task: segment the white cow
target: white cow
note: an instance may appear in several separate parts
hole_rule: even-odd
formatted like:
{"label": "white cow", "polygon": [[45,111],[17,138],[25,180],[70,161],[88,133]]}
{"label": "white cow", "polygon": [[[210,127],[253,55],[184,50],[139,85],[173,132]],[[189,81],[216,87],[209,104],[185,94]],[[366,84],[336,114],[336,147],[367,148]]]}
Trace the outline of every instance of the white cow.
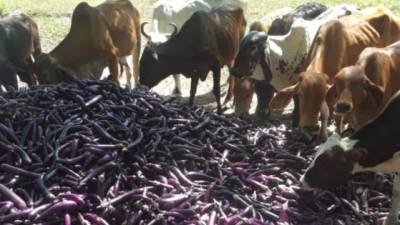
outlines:
{"label": "white cow", "polygon": [[[155,42],[152,44],[162,43],[162,40],[168,40],[168,35],[170,36],[169,32],[171,32],[171,24],[175,24],[178,30],[179,30],[186,21],[191,17],[194,12],[201,10],[208,11],[212,8],[225,4],[242,7],[246,13],[248,0],[185,0],[187,1],[179,0],[161,0],[156,2],[154,7],[153,14],[153,22],[152,31],[148,32],[149,33],[145,33],[142,26],[142,34],[148,38],[150,42]],[[175,86],[173,94],[177,95],[181,95],[181,86],[180,79],[179,75],[174,75]]]}

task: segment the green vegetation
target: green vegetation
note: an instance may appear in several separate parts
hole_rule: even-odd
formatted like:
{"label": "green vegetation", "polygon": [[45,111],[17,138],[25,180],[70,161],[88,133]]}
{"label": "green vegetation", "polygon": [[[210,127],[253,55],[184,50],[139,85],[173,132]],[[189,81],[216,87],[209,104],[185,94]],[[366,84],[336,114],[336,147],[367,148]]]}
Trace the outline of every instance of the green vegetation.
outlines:
{"label": "green vegetation", "polygon": [[[70,17],[74,8],[81,0],[0,0],[0,13],[12,11],[18,9],[32,16],[39,25],[43,49],[47,52],[60,42],[69,30],[70,22]],[[247,17],[249,22],[253,21],[276,9],[289,6],[294,7],[307,1],[297,0],[286,0],[282,1],[276,0],[249,0],[249,8]],[[400,15],[400,5],[397,0],[384,0],[380,1],[368,0],[355,0],[350,3],[363,7],[379,5],[384,5],[393,11],[398,15]],[[153,5],[154,0],[132,0],[133,4],[138,8],[142,15],[142,21],[149,21],[151,17],[152,3]],[[348,3],[348,1],[340,0],[321,0],[320,2],[329,6],[332,6],[343,3]],[[104,0],[85,0],[92,5],[96,5],[102,2]]]}

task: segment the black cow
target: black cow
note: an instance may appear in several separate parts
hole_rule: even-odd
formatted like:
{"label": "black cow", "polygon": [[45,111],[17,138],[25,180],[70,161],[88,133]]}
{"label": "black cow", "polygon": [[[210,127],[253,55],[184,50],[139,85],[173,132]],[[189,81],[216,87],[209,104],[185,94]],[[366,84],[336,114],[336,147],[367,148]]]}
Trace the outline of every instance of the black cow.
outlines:
{"label": "black cow", "polygon": [[171,74],[181,74],[192,79],[191,84],[189,105],[193,105],[199,79],[205,80],[210,69],[213,73],[214,84],[213,91],[217,101],[217,111],[221,113],[220,92],[220,68],[225,65],[231,66],[239,50],[239,42],[245,31],[246,21],[241,8],[228,6],[223,6],[213,9],[209,12],[202,11],[198,11],[186,22],[178,33],[166,42],[156,46],[148,46],[144,49],[140,64],[141,71],[140,76],[140,83],[151,88]]}
{"label": "black cow", "polygon": [[17,78],[16,75],[18,74],[21,80],[25,82],[30,86],[37,83],[36,79],[33,73],[32,64],[33,64],[32,55],[36,60],[41,53],[41,48],[39,34],[37,25],[31,18],[24,14],[19,12],[15,12],[1,19],[0,20],[0,84],[6,87],[11,86],[18,88]]}
{"label": "black cow", "polygon": [[[304,189],[311,189],[320,188],[330,190],[343,184],[355,173],[367,171],[387,173],[400,172],[400,140],[398,136],[400,132],[400,122],[399,118],[400,112],[400,91],[394,95],[378,116],[350,136],[343,138],[336,134],[331,136],[325,143],[317,147],[318,152],[315,158],[302,177],[301,180]],[[400,176],[396,174],[393,186],[392,205],[390,213],[385,225],[395,225],[398,219],[398,212],[400,208]]]}

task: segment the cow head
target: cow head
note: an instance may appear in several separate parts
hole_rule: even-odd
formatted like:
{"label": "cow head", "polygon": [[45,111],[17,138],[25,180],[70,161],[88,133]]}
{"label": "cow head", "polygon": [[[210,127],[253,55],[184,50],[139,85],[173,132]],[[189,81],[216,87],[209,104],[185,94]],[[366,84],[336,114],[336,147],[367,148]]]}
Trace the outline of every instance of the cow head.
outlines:
{"label": "cow head", "polygon": [[150,88],[154,87],[155,86],[162,80],[168,76],[167,72],[162,70],[166,64],[163,59],[158,56],[157,49],[149,46],[146,46],[144,50],[143,51],[140,61],[140,77],[139,82],[141,85],[145,85]]}
{"label": "cow head", "polygon": [[335,85],[332,87],[334,92],[337,97],[337,101],[334,108],[336,114],[340,115],[344,115],[350,112],[355,108],[359,108],[361,106],[369,106],[364,110],[367,110],[373,106],[378,106],[383,100],[383,92],[382,88],[373,83],[370,79],[366,76],[362,67],[356,65],[344,68],[336,75],[335,80]]}
{"label": "cow head", "polygon": [[304,189],[318,189],[331,190],[345,183],[355,171],[357,163],[367,154],[364,148],[355,147],[356,141],[349,138],[341,138],[338,134],[334,134],[323,144],[317,147],[317,152],[316,156],[300,180]]}
{"label": "cow head", "polygon": [[178,33],[178,29],[176,25],[173,23],[168,24],[172,27],[172,32],[168,34],[169,33],[151,32],[149,33],[145,31],[145,27],[149,24],[148,22],[144,22],[141,26],[141,32],[142,34],[148,41],[147,45],[151,47],[155,47],[165,42],[174,36]]}
{"label": "cow head", "polygon": [[55,84],[63,82],[69,83],[73,83],[77,81],[77,79],[75,75],[71,70],[66,68],[58,63],[56,61],[53,57],[47,54],[42,54],[39,58],[35,63],[33,67],[34,72],[37,76],[38,80],[40,84]]}
{"label": "cow head", "polygon": [[335,83],[330,92],[336,99],[336,103],[334,109],[336,115],[343,116],[349,116],[351,125],[353,129],[357,129],[374,117],[380,110],[384,103],[384,89],[379,84],[384,83],[386,79],[389,79],[389,74],[391,71],[391,59],[388,54],[368,48],[363,51],[360,55],[360,59],[356,65],[344,68],[335,76]]}
{"label": "cow head", "polygon": [[[165,60],[161,59],[157,51],[158,47],[163,43],[161,42],[154,42],[153,39],[154,36],[147,34],[144,29],[147,23],[143,23],[141,26],[141,32],[149,41],[143,51],[142,56],[140,60],[140,84],[145,85],[151,88],[158,84],[162,80],[166,77],[169,73],[163,69],[167,64]],[[170,24],[174,29],[172,33],[166,36],[165,42],[176,35],[179,29],[174,24]]]}
{"label": "cow head", "polygon": [[318,122],[319,120],[319,115],[323,113],[328,113],[329,114],[325,100],[325,97],[328,91],[329,87],[328,82],[329,78],[326,74],[318,73],[305,72],[300,74],[298,82],[292,86],[286,88],[280,91],[275,95],[270,104],[270,109],[283,109],[290,101],[294,95],[297,95],[299,100],[300,119],[299,123],[300,127],[303,131],[310,132],[314,133],[319,131],[324,137],[326,131],[319,128]]}
{"label": "cow head", "polygon": [[235,60],[234,65],[230,71],[232,75],[239,78],[246,77],[250,77],[253,73],[257,65],[260,61],[264,51],[267,38],[267,33],[263,32],[252,31],[247,34],[240,42],[240,47],[239,52]]}

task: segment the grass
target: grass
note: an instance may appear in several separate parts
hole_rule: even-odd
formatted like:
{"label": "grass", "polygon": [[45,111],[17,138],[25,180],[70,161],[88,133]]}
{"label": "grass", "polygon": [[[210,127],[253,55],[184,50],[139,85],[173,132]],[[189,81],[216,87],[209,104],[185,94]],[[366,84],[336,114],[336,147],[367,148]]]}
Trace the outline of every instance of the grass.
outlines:
{"label": "grass", "polygon": [[[50,51],[53,48],[65,37],[69,30],[70,24],[70,18],[75,7],[81,0],[0,0],[0,14],[3,10],[5,13],[16,10],[19,10],[33,17],[33,18],[38,24],[41,37],[42,48],[46,52]],[[140,12],[150,15],[151,10],[150,5],[151,0],[136,0],[132,3],[137,7]],[[105,0],[84,0],[93,6],[98,5]]]}
{"label": "grass", "polygon": [[[38,24],[42,40],[42,46],[45,52],[49,51],[57,45],[65,36],[69,30],[70,22],[70,17],[74,8],[81,0],[0,0],[0,14],[18,9],[32,16]],[[249,0],[249,8],[247,16],[249,23],[276,9],[288,6],[294,8],[298,5],[307,1],[295,0]],[[383,5],[390,9],[398,15],[400,15],[400,5],[397,0],[384,0],[380,1],[368,0],[355,0],[351,3],[362,7],[378,5]],[[142,17],[142,21],[149,21],[151,18],[152,5],[155,0],[131,0],[141,13]],[[346,3],[349,1],[337,0],[321,0],[320,3],[332,6],[342,3]],[[91,5],[96,5],[104,1],[102,0],[85,0]]]}

